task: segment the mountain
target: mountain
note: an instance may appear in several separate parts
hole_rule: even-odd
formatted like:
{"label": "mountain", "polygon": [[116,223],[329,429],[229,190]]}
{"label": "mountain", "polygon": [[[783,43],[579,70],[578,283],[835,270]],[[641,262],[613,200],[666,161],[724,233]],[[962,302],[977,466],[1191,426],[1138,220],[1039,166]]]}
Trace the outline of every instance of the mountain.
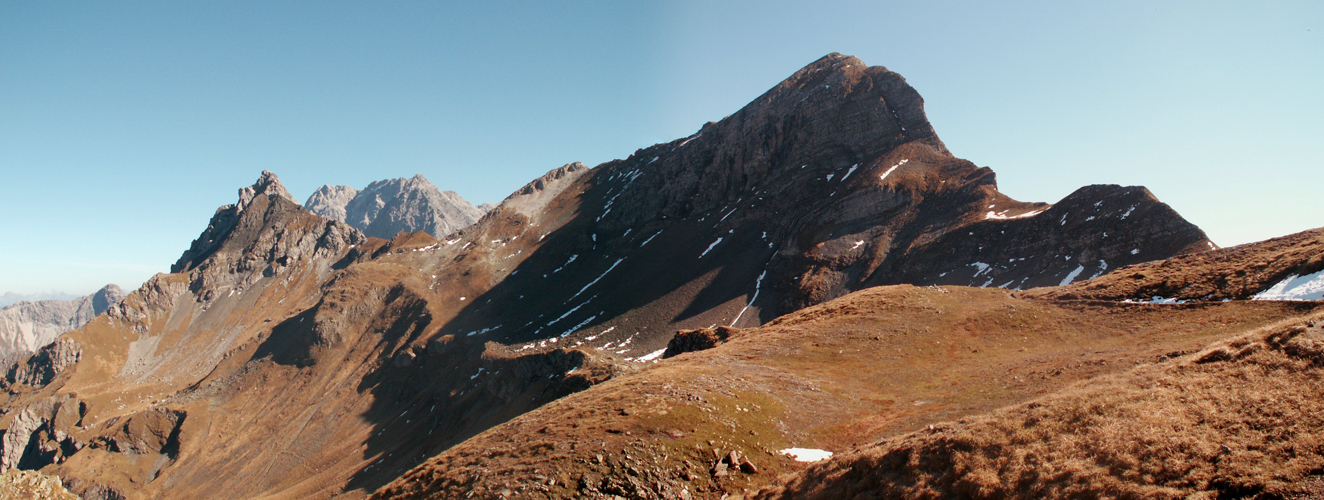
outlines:
{"label": "mountain", "polygon": [[348,223],[368,236],[389,239],[399,233],[422,231],[439,238],[475,223],[486,210],[474,206],[452,191],[441,191],[420,174],[408,179],[400,178],[372,182],[362,192],[347,186],[322,186],[311,195],[304,205],[310,212],[329,219]]}
{"label": "mountain", "polygon": [[[708,345],[673,343],[657,366],[620,376],[517,417],[442,452],[375,493],[374,498],[514,498],[722,498],[903,498],[992,497],[1015,498],[1144,497],[1172,498],[1271,495],[1291,498],[1323,493],[1324,451],[1299,447],[1320,439],[1318,378],[1324,366],[1324,301],[1194,299],[1186,302],[1062,298],[1083,290],[1128,292],[1124,280],[1160,266],[1185,270],[1186,287],[1214,286],[1229,276],[1249,276],[1260,262],[1277,256],[1284,268],[1310,268],[1324,253],[1322,228],[1274,240],[1123,268],[1109,279],[1010,293],[996,289],[901,285],[874,287],[786,315],[757,328],[684,331],[675,338],[709,337]],[[1260,288],[1277,286],[1270,278]]]}
{"label": "mountain", "polygon": [[13,292],[7,292],[0,296],[0,307],[6,307],[16,303],[25,301],[32,302],[43,300],[72,300],[79,297],[68,293],[51,291],[53,292],[30,294],[21,294]]}
{"label": "mountain", "polygon": [[123,299],[126,295],[117,285],[109,284],[93,294],[69,300],[43,300],[32,302],[22,302],[0,309],[0,359],[9,359],[21,354],[30,354],[55,340],[60,334],[78,328]]}
{"label": "mountain", "polygon": [[339,186],[325,185],[315,190],[304,204],[304,207],[313,213],[328,219],[344,222],[348,219],[346,208],[360,191],[350,186]]}
{"label": "mountain", "polygon": [[[1019,402],[1057,383],[1010,390],[975,356],[948,378],[949,359],[909,353],[941,353],[948,335],[964,331],[973,350],[1031,324],[1051,346],[1035,349],[1077,380],[1122,368],[1127,362],[1298,313],[1300,306],[1238,301],[1227,306],[1215,333],[1194,329],[1198,314],[1115,314],[1112,306],[1085,307],[1055,298],[1019,298],[1000,288],[1071,284],[1149,260],[1191,255],[1214,247],[1201,231],[1140,187],[1084,187],[1055,204],[1019,202],[998,192],[993,172],[952,156],[929,125],[919,94],[894,72],[834,53],[810,64],[736,113],[693,134],[595,167],[567,163],[517,190],[473,224],[437,238],[425,231],[373,233],[354,228],[360,198],[379,206],[367,229],[408,217],[391,215],[407,180],[376,182],[344,204],[347,223],[317,215],[296,203],[270,171],[220,210],[167,274],[157,275],[100,317],[17,364],[2,385],[10,395],[1,416],[0,467],[38,468],[59,475],[84,498],[359,498],[461,489],[487,499],[503,495],[507,479],[594,494],[664,497],[662,490],[719,497],[726,483],[675,470],[664,477],[638,460],[694,456],[634,440],[688,438],[736,445],[754,430],[767,447],[845,431],[846,444],[934,418]],[[560,477],[541,462],[546,455],[596,461],[590,476]],[[687,346],[730,341],[712,349],[663,358],[677,330],[701,330]],[[804,414],[754,429],[752,402],[760,408],[802,408]],[[958,395],[941,405],[920,404],[967,380],[984,389],[977,398]],[[1007,366],[1034,366],[1028,345],[998,348]],[[923,377],[891,377],[900,370],[877,367],[882,352],[900,368],[922,360]],[[580,424],[584,440],[527,440],[528,433],[553,435]],[[757,360],[771,357],[800,371],[784,380]],[[332,207],[349,191],[329,189],[315,206]],[[584,453],[619,443],[632,458]],[[869,416],[887,404],[910,411],[897,418]],[[786,398],[758,396],[781,383],[797,392]],[[492,436],[517,435],[534,447],[510,447]],[[814,330],[808,324],[844,317],[840,327]],[[617,427],[605,417],[629,417],[643,423]],[[1118,349],[1116,357],[1082,356],[1094,350]],[[719,417],[698,430],[699,412]],[[895,396],[880,395],[888,384],[900,386]],[[1071,336],[1051,333],[1071,324]],[[596,412],[579,419],[569,409]]]}

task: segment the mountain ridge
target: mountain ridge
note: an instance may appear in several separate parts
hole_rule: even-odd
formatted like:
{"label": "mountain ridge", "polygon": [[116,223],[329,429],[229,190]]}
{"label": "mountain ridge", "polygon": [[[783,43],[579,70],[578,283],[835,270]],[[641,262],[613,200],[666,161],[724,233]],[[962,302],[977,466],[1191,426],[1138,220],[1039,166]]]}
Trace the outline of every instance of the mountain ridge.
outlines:
{"label": "mountain ridge", "polygon": [[439,238],[476,222],[485,211],[471,204],[453,191],[441,191],[424,177],[418,174],[413,177],[374,181],[361,191],[348,186],[325,185],[317,189],[303,205],[313,213],[338,222],[345,222],[369,236],[389,239],[399,233],[422,231]]}
{"label": "mountain ridge", "polygon": [[[1003,242],[1033,241],[1044,259],[1009,262],[997,269],[999,278],[1037,274],[1053,284],[1089,277],[1075,269],[1101,258],[1110,268],[1199,249],[1208,238],[1142,190],[1103,187],[1058,203],[1099,209],[1068,224],[1040,217],[1052,210],[1047,204],[1018,202],[998,193],[993,172],[952,156],[928,124],[919,94],[897,74],[835,53],[813,63],[736,113],[693,134],[592,168],[576,162],[551,170],[487,211],[476,223],[445,235],[403,231],[376,239],[348,224],[316,215],[292,199],[270,171],[239,192],[239,202],[221,208],[168,274],[158,274],[105,314],[23,363],[26,373],[44,373],[11,386],[2,452],[33,466],[51,466],[81,494],[153,496],[318,498],[366,496],[435,456],[552,401],[655,366],[675,330],[720,325],[758,326],[782,315],[853,293],[916,268],[914,281],[947,279],[976,286],[988,280],[983,274],[953,275],[929,265],[950,248],[933,244],[964,233],[975,244],[955,254],[964,268],[996,254],[979,252]],[[1135,240],[1153,241],[1145,254],[1128,252]],[[1102,227],[1120,243],[1091,236]],[[1149,215],[1142,225],[1124,207]],[[994,301],[1007,292],[983,290]]]}

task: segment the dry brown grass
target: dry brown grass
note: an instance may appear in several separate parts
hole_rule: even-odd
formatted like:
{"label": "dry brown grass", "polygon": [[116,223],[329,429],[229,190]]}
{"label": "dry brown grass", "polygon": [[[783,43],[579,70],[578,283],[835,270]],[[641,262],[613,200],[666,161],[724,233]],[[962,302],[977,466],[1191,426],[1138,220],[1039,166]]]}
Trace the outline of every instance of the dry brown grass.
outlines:
{"label": "dry brown grass", "polygon": [[1126,374],[1104,377],[1036,402],[908,435],[813,467],[780,486],[763,490],[755,498],[869,499],[874,498],[1286,498],[1319,494],[1319,475],[1324,474],[1324,327],[1297,319],[1260,329],[1171,363],[1144,366]]}
{"label": "dry brown grass", "polygon": [[1053,287],[1021,292],[1023,296],[1063,299],[1098,299],[1102,300],[1149,299],[1155,296],[1188,300],[1234,300],[1247,299],[1293,274],[1304,275],[1324,270],[1324,227],[1259,242],[1124,267],[1095,279],[1077,282],[1064,287]]}
{"label": "dry brown grass", "polygon": [[[793,446],[847,452],[935,425],[1032,401],[1092,378],[1130,372],[1137,366],[1174,364],[1173,352],[1193,352],[1222,339],[1240,336],[1287,318],[1319,314],[1324,303],[1241,302],[1169,305],[1014,299],[1004,290],[895,286],[867,290],[786,316],[760,328],[744,330],[727,344],[666,359],[646,370],[615,379],[534,410],[445,451],[375,493],[378,498],[502,498],[608,498],[612,495],[646,499],[679,498],[683,490],[693,498],[717,499],[774,484],[780,474],[796,474],[806,468],[775,451]],[[761,472],[717,477],[712,471],[715,453],[736,450],[749,458]]]}

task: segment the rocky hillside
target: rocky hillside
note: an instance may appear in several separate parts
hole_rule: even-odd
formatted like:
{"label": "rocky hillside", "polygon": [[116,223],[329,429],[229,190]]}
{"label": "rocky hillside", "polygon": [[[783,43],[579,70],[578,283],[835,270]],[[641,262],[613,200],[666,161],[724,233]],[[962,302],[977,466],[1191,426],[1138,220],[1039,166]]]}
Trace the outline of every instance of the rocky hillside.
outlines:
{"label": "rocky hillside", "polygon": [[[799,71],[738,112],[693,134],[595,167],[571,163],[530,182],[467,227],[446,235],[391,230],[378,239],[353,226],[361,197],[378,208],[368,228],[409,217],[391,215],[392,181],[356,194],[344,205],[347,223],[319,216],[294,202],[274,174],[266,172],[232,204],[222,207],[177,263],[102,316],[20,363],[7,383],[0,456],[12,457],[8,467],[51,467],[76,493],[103,498],[355,498],[367,496],[419,465],[491,460],[493,447],[479,446],[498,426],[576,393],[655,370],[677,328],[750,327],[880,284],[908,282],[1017,288],[1068,283],[1107,273],[1120,266],[1209,249],[1205,235],[1142,189],[1092,185],[1053,205],[1015,201],[998,192],[993,173],[950,154],[927,122],[919,94],[898,74],[834,53]],[[1043,304],[1044,330],[1068,321],[1081,333],[1053,340],[1060,366],[1072,366],[1093,327],[1108,315]],[[884,402],[865,398],[881,381],[847,390],[852,402],[829,417],[798,420],[865,429],[850,435],[860,439],[885,422],[860,421],[854,412]],[[1142,316],[1156,326],[1135,333],[1116,326],[1110,346],[1154,340],[1178,325],[1161,313]],[[833,351],[816,345],[804,384],[859,378],[861,366],[842,364],[843,371],[813,373]],[[1283,306],[1228,307],[1227,324],[1242,325],[1285,314]],[[989,386],[986,399],[951,402],[948,408],[980,408],[1025,397]],[[1018,308],[1004,289],[963,291],[973,302]],[[733,422],[719,442],[733,444],[749,430]],[[637,427],[611,427],[600,436],[640,437]],[[703,383],[732,384],[744,373],[710,374]],[[330,207],[348,191],[328,189],[316,206]],[[838,428],[785,429],[796,440]],[[433,488],[429,473],[417,472],[407,488]],[[726,466],[741,468],[754,449],[742,449]],[[928,327],[943,332],[966,324],[945,319]],[[1109,362],[1147,356],[1149,351],[1133,349]],[[897,344],[894,349],[931,349],[921,342]],[[952,294],[939,308],[964,307]],[[992,380],[973,363],[968,376]],[[553,480],[537,465],[529,478]],[[744,396],[735,385],[713,390]],[[820,341],[844,355],[848,346]],[[554,443],[535,451],[564,452]],[[613,396],[652,394],[631,389]],[[635,407],[610,407],[630,416]]]}
{"label": "rocky hillside", "polygon": [[1324,452],[1317,443],[1324,439],[1324,405],[1318,381],[1324,371],[1324,314],[1317,313],[1234,336],[1168,362],[1147,363],[1121,376],[1102,378],[1036,401],[871,444],[799,473],[751,497],[763,499],[926,498],[1318,498],[1324,494]]}
{"label": "rocky hillside", "polygon": [[[995,431],[984,438],[963,422],[1013,404],[1033,409],[1040,397],[1066,391],[1082,381],[1129,375],[1136,367],[1162,366],[1221,340],[1254,332],[1288,318],[1319,318],[1324,304],[1242,301],[1179,305],[1063,301],[1011,296],[997,289],[900,285],[871,288],[781,317],[763,327],[740,330],[716,347],[672,356],[638,373],[626,374],[513,419],[444,451],[377,492],[374,498],[634,498],[638,499],[719,498],[779,484],[785,474],[795,478],[790,491],[816,492],[811,498],[975,498],[981,481],[1007,496],[1053,495],[1051,488],[1018,490],[1017,480],[1049,487],[1055,475],[1035,475],[1014,441],[1027,433],[1044,443],[1025,447],[1042,459],[1039,471],[1074,472],[1077,463],[1090,464],[1088,446],[1122,448],[1116,461],[1139,471],[1120,479],[1142,487],[1145,467],[1162,468],[1185,462],[1165,445],[1141,454],[1134,443],[1154,443],[1140,434],[1116,439],[1106,423],[1090,430],[1097,439],[1076,441],[1062,423],[1041,433],[1027,424],[986,424]],[[1201,413],[1164,422],[1163,431],[1202,434],[1200,444],[1181,447],[1218,450],[1216,436],[1240,432],[1235,421],[1261,407],[1244,401],[1267,380],[1238,386],[1239,400],[1211,405],[1215,397],[1184,403]],[[1296,422],[1263,415],[1239,458],[1265,466],[1285,454]],[[1134,392],[1118,399],[1138,399],[1116,416],[1095,415],[1086,402],[1056,411],[1058,421],[1086,414],[1115,426],[1153,399],[1137,398]],[[895,443],[927,442],[930,437],[959,436],[960,441],[912,453]],[[900,477],[894,491],[917,493],[887,496],[872,477]],[[1254,441],[1273,435],[1274,456],[1257,456]],[[1146,491],[1145,489],[1063,490],[1059,497],[1087,497],[1089,492]],[[1295,457],[1299,464],[1321,464],[1324,452],[1316,450]],[[1200,428],[1194,418],[1240,407]],[[810,463],[835,454],[844,458],[805,472]],[[1303,383],[1291,402],[1320,392]],[[1047,452],[1067,445],[1086,449],[1054,455]],[[1298,382],[1316,375],[1316,369],[1290,377]],[[853,450],[871,450],[869,458],[852,456]],[[1006,462],[1018,463],[1019,471],[998,468]],[[1291,404],[1273,405],[1274,413]],[[1144,430],[1136,423],[1127,432]]]}
{"label": "rocky hillside", "polygon": [[1176,257],[1126,267],[1098,280],[1037,292],[1054,298],[1120,300],[1142,302],[1183,302],[1201,300],[1324,300],[1324,227],[1291,235],[1214,251]]}
{"label": "rocky hillside", "polygon": [[53,341],[61,334],[80,327],[124,298],[126,294],[116,285],[110,284],[90,295],[70,300],[44,300],[32,302],[22,302],[0,309],[0,359],[9,360],[21,354],[30,354]]}
{"label": "rocky hillside", "polygon": [[446,236],[477,221],[486,210],[474,206],[452,191],[441,191],[420,174],[408,179],[403,178],[375,181],[361,191],[348,186],[322,186],[311,195],[304,205],[310,212],[329,219],[348,223],[368,236],[388,239],[399,233],[421,231],[437,237]]}

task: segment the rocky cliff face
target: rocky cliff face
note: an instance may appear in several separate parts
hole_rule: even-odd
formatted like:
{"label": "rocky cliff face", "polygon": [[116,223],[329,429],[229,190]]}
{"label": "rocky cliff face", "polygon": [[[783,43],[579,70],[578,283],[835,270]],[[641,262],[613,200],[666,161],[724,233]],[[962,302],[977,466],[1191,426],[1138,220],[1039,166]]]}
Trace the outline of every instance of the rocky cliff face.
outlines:
{"label": "rocky cliff face", "polygon": [[328,219],[345,222],[347,218],[346,207],[360,191],[350,186],[340,186],[324,185],[315,191],[304,204],[304,207],[313,213]]}
{"label": "rocky cliff face", "polygon": [[[781,314],[870,286],[897,281],[1024,287],[1075,281],[1117,266],[1206,248],[1209,240],[1141,188],[1090,187],[1056,204],[1018,202],[998,193],[993,172],[951,155],[926,120],[920,95],[898,74],[835,53],[813,63],[735,114],[692,135],[592,168],[576,162],[547,172],[462,228],[437,225],[441,204],[421,177],[375,183],[344,202],[345,222],[320,217],[295,203],[270,171],[240,193],[238,204],[223,206],[168,274],[157,275],[99,319],[66,337],[83,348],[78,361],[52,377],[15,374],[7,415],[33,407],[24,427],[58,428],[57,398],[74,397],[87,409],[67,435],[73,452],[40,455],[81,492],[112,492],[129,496],[325,498],[369,493],[413,467],[505,421],[609,378],[645,368],[662,357],[675,329],[757,326]],[[327,187],[307,203],[331,216],[350,191]]]}
{"label": "rocky cliff face", "polygon": [[78,328],[123,299],[126,295],[117,285],[111,284],[90,295],[66,301],[56,300],[45,300],[33,302],[22,302],[0,309],[0,359],[11,360],[20,354],[29,354],[54,341],[60,334]]}
{"label": "rocky cliff face", "polygon": [[368,236],[388,239],[401,232],[423,231],[435,237],[442,237],[476,222],[486,210],[474,206],[452,191],[441,191],[420,174],[408,179],[403,178],[375,181],[361,191],[347,186],[323,186],[311,195],[304,206],[313,213],[329,219],[348,223]]}

